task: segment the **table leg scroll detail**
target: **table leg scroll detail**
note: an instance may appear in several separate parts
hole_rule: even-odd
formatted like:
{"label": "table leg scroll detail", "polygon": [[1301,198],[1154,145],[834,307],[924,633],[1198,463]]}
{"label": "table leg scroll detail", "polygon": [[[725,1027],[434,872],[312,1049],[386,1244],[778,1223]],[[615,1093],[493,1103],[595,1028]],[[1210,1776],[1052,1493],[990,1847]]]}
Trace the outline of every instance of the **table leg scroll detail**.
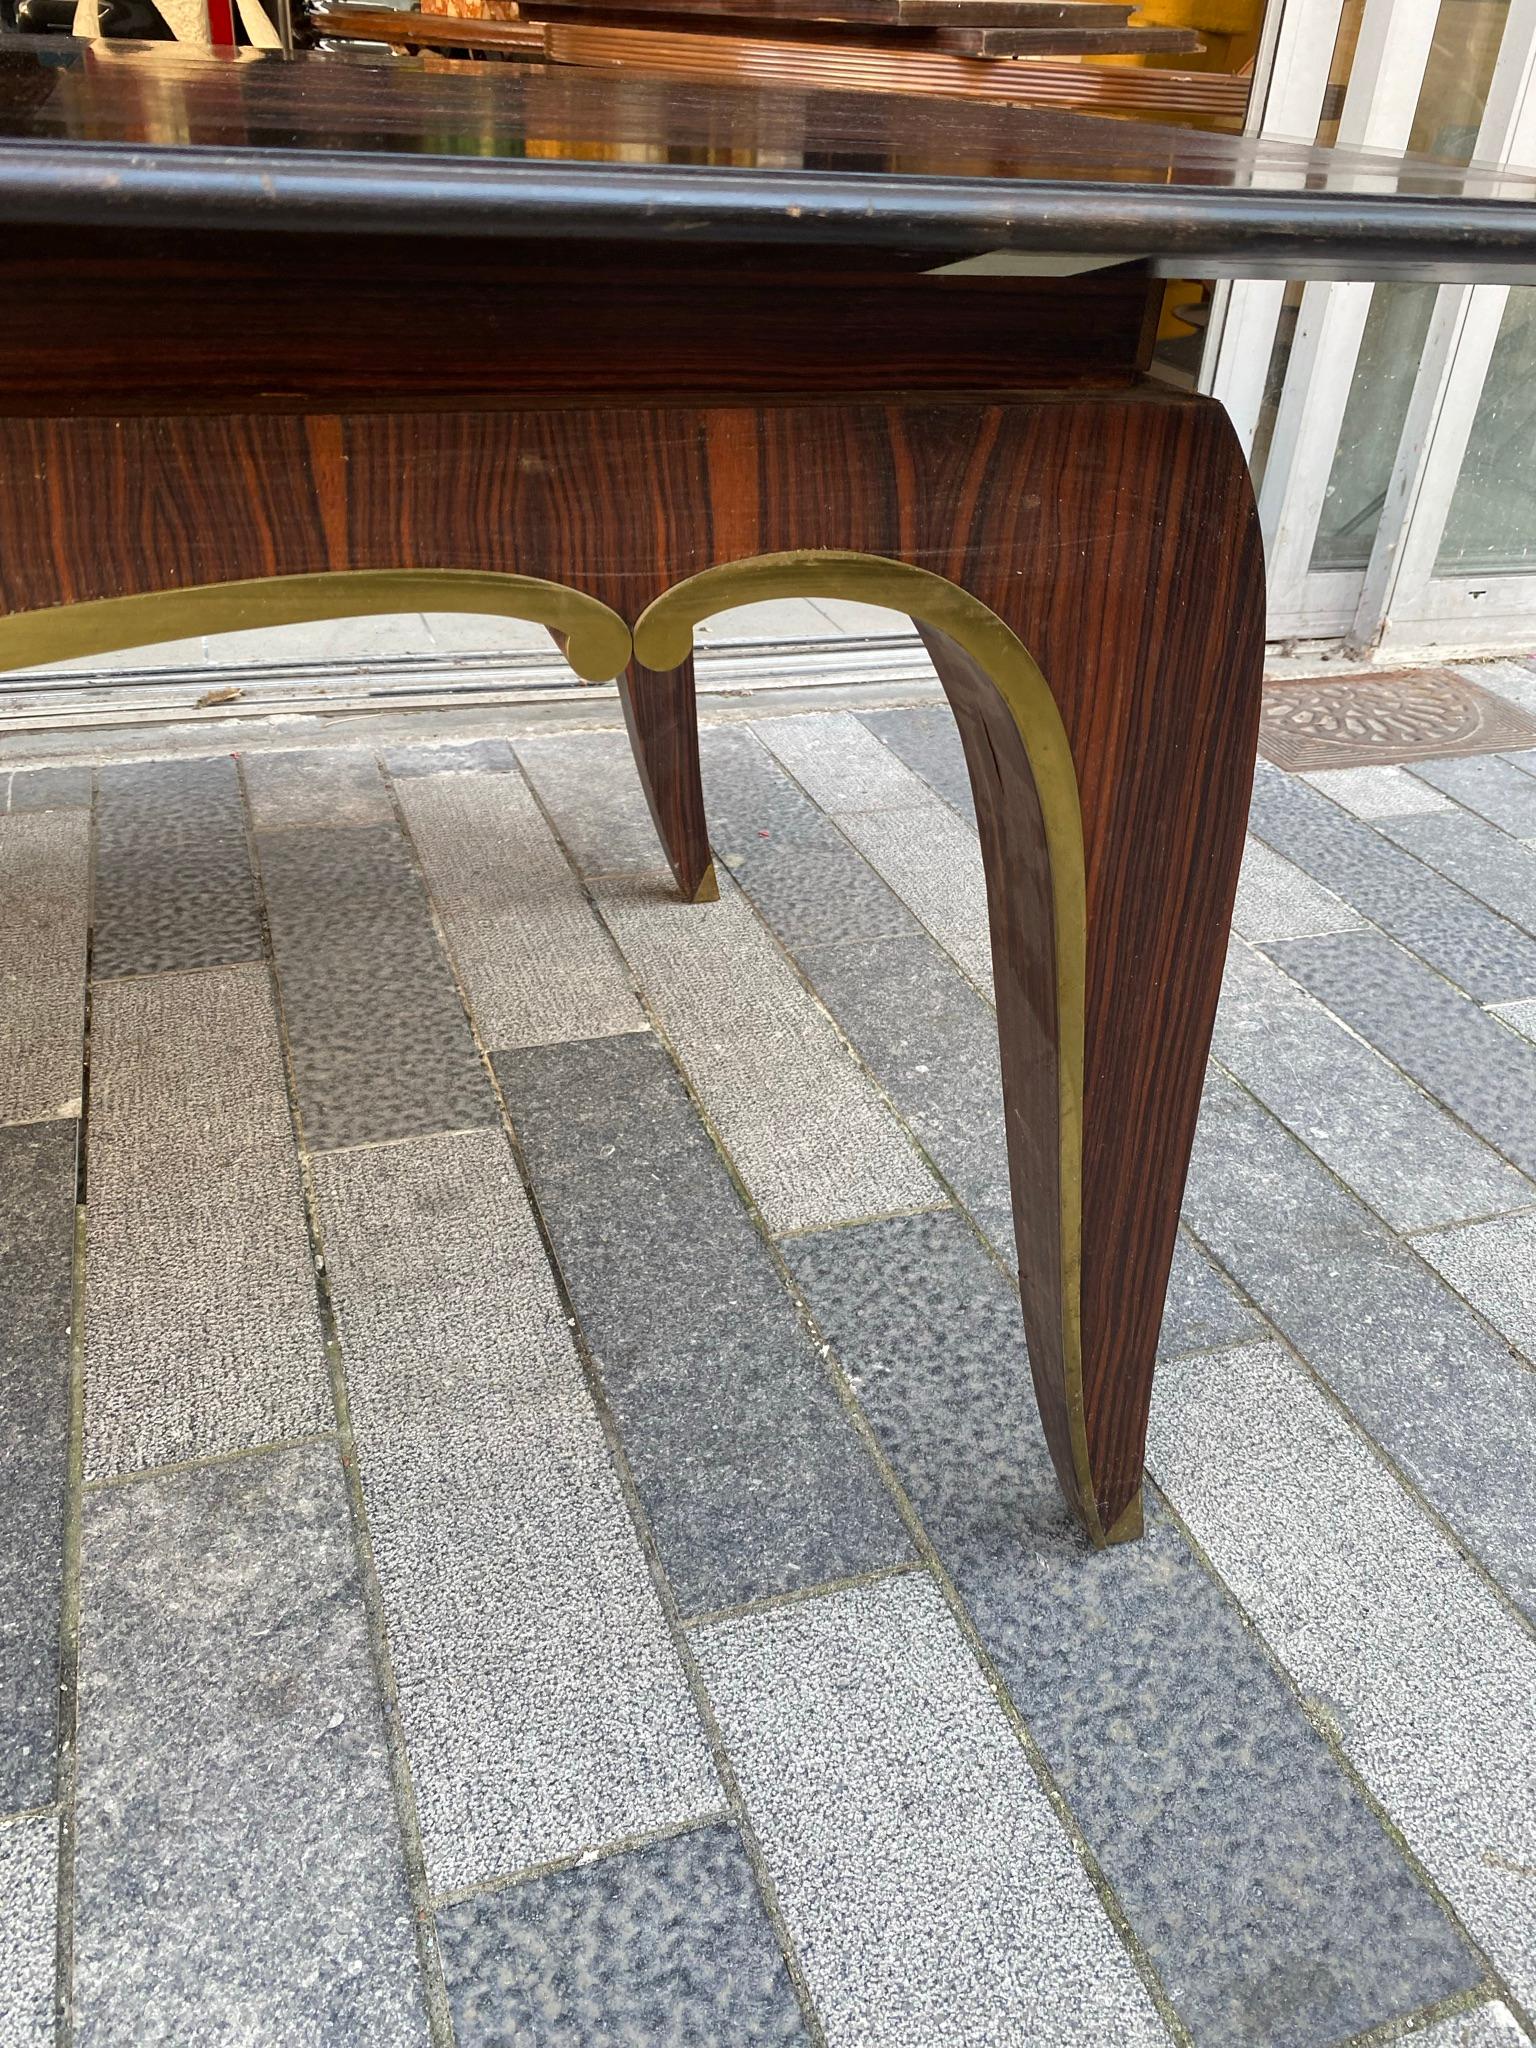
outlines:
{"label": "table leg scroll detail", "polygon": [[975,791],[989,890],[1004,1091],[1024,1313],[1032,1370],[1046,1439],[1064,1492],[1095,1543],[1139,1533],[1139,1500],[1107,1531],[1100,1516],[1084,1411],[1081,1332],[1082,1124],[1086,925],[1083,838],[1074,764],[1059,710],[1043,675],[1017,636],[980,601],[936,573],[879,557],[812,549],[723,565],[678,584],[646,609],[635,629],[636,655],[653,668],[688,660],[695,624],[725,606],[775,596],[833,595],[907,609],[929,650],[959,724]]}

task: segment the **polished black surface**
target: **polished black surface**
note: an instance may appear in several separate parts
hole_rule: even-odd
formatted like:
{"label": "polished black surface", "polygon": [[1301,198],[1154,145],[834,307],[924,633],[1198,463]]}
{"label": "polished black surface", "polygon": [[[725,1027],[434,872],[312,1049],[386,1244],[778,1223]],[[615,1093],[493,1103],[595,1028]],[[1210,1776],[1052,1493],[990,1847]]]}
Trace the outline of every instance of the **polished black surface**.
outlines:
{"label": "polished black surface", "polygon": [[0,42],[0,221],[479,235],[516,241],[582,239],[883,249],[917,265],[988,251],[1087,253],[1141,259],[1173,274],[1536,280],[1536,175],[1269,143],[1112,118],[917,97],[714,86],[529,65],[194,53],[172,45],[79,44],[18,38]]}

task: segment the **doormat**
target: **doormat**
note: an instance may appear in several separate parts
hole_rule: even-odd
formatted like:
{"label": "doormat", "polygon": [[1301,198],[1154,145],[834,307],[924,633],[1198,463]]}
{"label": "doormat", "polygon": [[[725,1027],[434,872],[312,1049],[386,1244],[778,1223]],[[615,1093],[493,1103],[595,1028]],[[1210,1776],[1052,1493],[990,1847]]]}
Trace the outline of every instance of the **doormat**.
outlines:
{"label": "doormat", "polygon": [[1265,759],[1287,770],[1308,771],[1363,765],[1385,765],[1440,756],[1477,754],[1536,746],[1536,717],[1449,670],[1419,669],[1392,673],[1288,680],[1267,684],[1263,689],[1259,751]]}

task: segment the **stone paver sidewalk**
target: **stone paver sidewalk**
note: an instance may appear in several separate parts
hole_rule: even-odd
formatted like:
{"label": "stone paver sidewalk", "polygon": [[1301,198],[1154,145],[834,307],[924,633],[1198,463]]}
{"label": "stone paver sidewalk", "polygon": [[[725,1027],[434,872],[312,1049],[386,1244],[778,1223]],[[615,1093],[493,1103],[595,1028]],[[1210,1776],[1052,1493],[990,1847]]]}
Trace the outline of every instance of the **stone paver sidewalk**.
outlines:
{"label": "stone paver sidewalk", "polygon": [[1093,1556],[1066,1523],[1033,1414],[1014,1292],[981,876],[957,735],[929,703],[710,725],[703,747],[723,903],[690,909],[670,898],[622,733],[156,760],[0,776],[0,2045],[53,2042],[57,1990],[79,2045],[552,2044],[1316,2048],[1410,2036],[1428,2048],[1495,2048],[1531,2037],[1536,1960],[1536,754],[1293,776],[1261,763],[1232,957],[1165,1328],[1143,1543]]}

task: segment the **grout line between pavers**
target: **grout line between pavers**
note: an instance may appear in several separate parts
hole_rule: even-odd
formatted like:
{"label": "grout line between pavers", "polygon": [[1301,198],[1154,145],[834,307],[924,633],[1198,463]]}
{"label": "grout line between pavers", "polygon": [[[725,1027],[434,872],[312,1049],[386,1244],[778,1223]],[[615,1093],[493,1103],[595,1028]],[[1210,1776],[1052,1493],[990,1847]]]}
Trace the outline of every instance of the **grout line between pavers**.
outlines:
{"label": "grout line between pavers", "polygon": [[[678,1661],[688,1684],[702,1732],[798,2002],[813,2048],[827,2048],[825,2031],[737,1779],[630,1466],[624,1444],[572,1298],[490,1053],[482,1039],[470,1000],[442,928],[439,907],[392,781],[385,773],[398,823],[425,891],[432,920],[499,1112],[503,1137],[518,1173],[553,1281],[586,1389],[595,1409],[618,1483]],[[558,833],[555,839],[581,887],[581,877]],[[532,788],[514,749],[517,771]]]}
{"label": "grout line between pavers", "polygon": [[760,1614],[770,1613],[873,1585],[923,1570],[920,1560],[909,1558],[894,1563],[816,1583],[761,1596],[719,1608],[684,1616],[684,1626],[691,1632]]}
{"label": "grout line between pavers", "polygon": [[1433,2002],[1404,2017],[1365,2031],[1337,2044],[1335,2048],[1390,2048],[1390,2044],[1419,2040],[1429,2028],[1459,2017],[1471,2017],[1496,2001],[1496,1988],[1486,1984],[1448,1998]]}
{"label": "grout line between pavers", "polygon": [[102,1475],[82,1481],[82,1493],[88,1494],[131,1487],[188,1473],[225,1466],[245,1460],[337,1440],[337,1430],[333,1427],[303,1433],[125,1472]]}
{"label": "grout line between pavers", "polygon": [[556,1858],[506,1871],[433,1896],[432,1905],[435,1913],[478,1897],[493,1897],[527,1883],[600,1862],[716,1826],[735,1823],[736,1815],[724,1804],[718,1808],[668,1824],[595,1843]]}
{"label": "grout line between pavers", "polygon": [[258,844],[243,765],[236,760],[256,909],[277,1025],[294,1139],[297,1172],[311,1256],[317,1314],[336,1416],[339,1459],[348,1506],[365,1620],[380,1703],[426,2009],[432,2048],[454,2048],[455,2037],[446,1985],[435,1936],[425,1858],[399,1694],[390,1653],[387,1618],[371,1540],[334,1303],[325,1262],[322,1224],[304,1130],[302,1104],[269,922]]}
{"label": "grout line between pavers", "polygon": [[77,1834],[79,1649],[81,1617],[86,1315],[91,1057],[93,1014],[92,980],[97,834],[97,776],[92,770],[87,837],[84,974],[81,1021],[80,1104],[78,1116],[72,1241],[67,1460],[62,1557],[55,1787],[59,1815],[54,2004],[56,2048],[72,2048],[74,2037],[75,1877]]}
{"label": "grout line between pavers", "polygon": [[1462,1222],[1425,1226],[1410,1234],[1395,1229],[1329,1162],[1314,1150],[1305,1137],[1278,1115],[1248,1083],[1217,1054],[1208,1058],[1207,1072],[1214,1072],[1249,1098],[1269,1120],[1278,1126],[1304,1155],[1365,1211],[1374,1226],[1389,1242],[1409,1252],[1425,1272],[1441,1283],[1498,1345],[1510,1352],[1513,1363],[1525,1370],[1532,1370],[1530,1362],[1512,1346],[1511,1341],[1470,1298],[1460,1292],[1418,1249],[1415,1239],[1430,1232],[1447,1231],[1531,1213],[1533,1205],[1527,1204],[1515,1209],[1494,1211]]}
{"label": "grout line between pavers", "polygon": [[[1275,1322],[1214,1249],[1186,1222],[1184,1226],[1192,1239],[1248,1306],[1255,1310],[1276,1341],[1292,1355],[1377,1461],[1385,1466],[1426,1517],[1440,1530],[1526,1634],[1536,1637],[1536,1620],[1526,1614],[1486,1563],[1470,1547],[1443,1510],[1437,1507],[1317,1368]],[[1250,1097],[1267,1117],[1281,1123],[1256,1097]],[[1508,1340],[1485,1324],[1500,1345],[1509,1350]],[[1446,1283],[1450,1293],[1476,1316],[1477,1312]],[[1512,1352],[1512,1363],[1529,1371],[1524,1360]],[[1422,1261],[1426,1271],[1442,1279],[1433,1267]],[[1223,1071],[1224,1077],[1241,1089],[1242,1084]],[[1247,1348],[1241,1345],[1220,1347],[1226,1349]],[[1407,1240],[1394,1238],[1393,1242],[1407,1244]]]}
{"label": "grout line between pavers", "polygon": [[[1394,1816],[1347,1753],[1331,1715],[1317,1708],[1270,1642],[1267,1633],[1222,1575],[1154,1474],[1148,1476],[1158,1500],[1194,1556],[1265,1657],[1304,1718],[1381,1827],[1388,1842],[1486,1972],[1486,1983],[1474,1989],[1477,1999],[1486,2001],[1490,1989],[1505,2001],[1529,2031],[1532,2022],[1481,1944],[1469,1932],[1460,1914],[1406,1838]],[[1347,2038],[1338,2048],[1395,2037],[1380,2028]],[[1423,2008],[1404,2019],[1381,2023],[1386,2030],[1422,2018],[1431,2008]],[[1454,2000],[1444,2004],[1454,2010]]]}

